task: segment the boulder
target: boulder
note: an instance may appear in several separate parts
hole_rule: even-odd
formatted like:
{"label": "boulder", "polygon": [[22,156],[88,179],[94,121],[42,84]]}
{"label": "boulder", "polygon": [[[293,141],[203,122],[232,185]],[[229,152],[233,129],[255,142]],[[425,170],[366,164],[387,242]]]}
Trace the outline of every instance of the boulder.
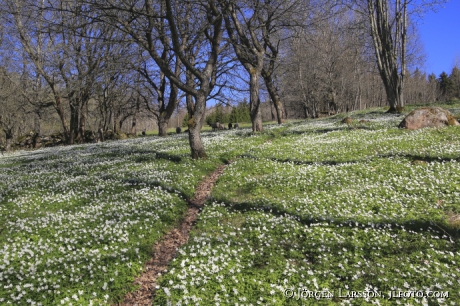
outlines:
{"label": "boulder", "polygon": [[415,110],[408,114],[401,122],[398,127],[401,128],[405,128],[409,130],[416,130],[421,128],[430,127],[440,127],[456,125],[460,125],[459,123],[452,115],[448,110],[443,109],[439,107],[424,107]]}

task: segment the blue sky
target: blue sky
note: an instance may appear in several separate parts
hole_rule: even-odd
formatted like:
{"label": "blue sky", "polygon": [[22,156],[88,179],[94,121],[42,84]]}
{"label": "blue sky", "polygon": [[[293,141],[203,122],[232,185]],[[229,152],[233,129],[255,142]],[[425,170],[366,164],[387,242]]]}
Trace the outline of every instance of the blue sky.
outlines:
{"label": "blue sky", "polygon": [[418,26],[420,37],[424,45],[424,49],[426,54],[426,60],[424,70],[430,75],[433,71],[437,77],[444,71],[449,74],[452,70],[456,54],[460,59],[460,0],[450,0],[450,2],[444,5],[444,8],[438,8],[436,12],[428,12]]}

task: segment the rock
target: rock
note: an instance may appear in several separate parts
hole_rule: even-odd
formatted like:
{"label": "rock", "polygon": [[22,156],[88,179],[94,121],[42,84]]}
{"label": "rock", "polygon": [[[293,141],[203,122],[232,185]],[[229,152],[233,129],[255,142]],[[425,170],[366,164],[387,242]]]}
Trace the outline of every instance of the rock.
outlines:
{"label": "rock", "polygon": [[439,107],[424,107],[415,110],[408,114],[401,122],[398,127],[401,128],[405,128],[409,130],[416,130],[421,128],[430,127],[439,127],[456,125],[460,125],[459,123],[452,115],[448,110],[443,109]]}

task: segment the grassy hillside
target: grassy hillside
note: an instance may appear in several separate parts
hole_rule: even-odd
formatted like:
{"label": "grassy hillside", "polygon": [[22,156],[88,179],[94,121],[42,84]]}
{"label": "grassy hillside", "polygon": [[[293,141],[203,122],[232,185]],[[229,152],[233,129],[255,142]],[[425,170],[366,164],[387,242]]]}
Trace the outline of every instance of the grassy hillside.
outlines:
{"label": "grassy hillside", "polygon": [[391,305],[403,304],[454,305],[460,303],[459,231],[445,220],[460,212],[460,131],[458,127],[409,131],[395,128],[403,117],[385,114],[382,109],[350,114],[355,120],[350,126],[340,123],[340,118],[306,121],[268,129],[265,133],[268,138],[263,145],[252,147],[226,169],[213,191],[213,199],[201,214],[189,244],[182,248],[180,256],[173,261],[169,273],[163,277],[162,286],[154,304],[247,305],[366,305],[370,304]]}
{"label": "grassy hillside", "polygon": [[[288,123],[282,126],[268,125],[263,133],[253,136],[249,129],[202,133],[209,159],[205,161],[190,160],[186,134],[164,138],[150,137],[113,142],[46,149],[0,156],[0,305],[103,305],[116,302],[128,291],[133,289],[132,281],[140,272],[151,251],[151,246],[181,219],[199,181],[223,162],[236,158],[219,179],[191,234],[190,242],[182,247],[162,280],[153,305],[339,305],[396,304],[456,305],[460,303],[460,268],[459,228],[447,220],[460,213],[460,127],[406,131],[396,127],[403,117],[385,114],[381,108],[348,114],[356,120],[348,126],[340,122],[344,116]],[[445,107],[460,115],[460,105],[450,104]]]}

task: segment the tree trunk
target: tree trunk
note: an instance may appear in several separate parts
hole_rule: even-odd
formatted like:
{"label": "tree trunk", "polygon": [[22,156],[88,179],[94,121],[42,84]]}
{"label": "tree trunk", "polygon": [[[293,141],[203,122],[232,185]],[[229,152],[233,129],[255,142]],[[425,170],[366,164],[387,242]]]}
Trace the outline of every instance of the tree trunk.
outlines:
{"label": "tree trunk", "polygon": [[35,112],[34,121],[34,131],[37,135],[41,135],[41,131],[40,116],[38,112],[36,114]]}
{"label": "tree trunk", "polygon": [[137,120],[137,113],[136,113],[133,115],[131,127],[130,134],[135,135],[137,134],[137,128],[136,130]]}
{"label": "tree trunk", "polygon": [[260,110],[259,87],[259,80],[260,72],[253,68],[250,71],[250,115],[252,123],[252,128],[253,132],[258,132],[263,130],[262,123],[262,118]]}
{"label": "tree trunk", "polygon": [[120,126],[118,118],[120,118],[120,111],[119,111],[115,113],[114,112],[113,121],[111,123],[113,127],[113,129],[112,129],[114,134],[117,134],[119,131],[119,126]]}
{"label": "tree trunk", "polygon": [[167,136],[167,131],[169,118],[165,118],[165,113],[160,113],[160,117],[159,115],[158,120],[159,136],[163,137],[166,136]]}
{"label": "tree trunk", "polygon": [[189,135],[189,139],[191,150],[191,154],[193,159],[202,159],[200,158],[206,159],[207,157],[201,138],[200,134],[204,121],[206,106],[206,96],[201,93],[195,97],[196,101],[196,105],[194,115],[189,119],[188,123]]}
{"label": "tree trunk", "polygon": [[6,136],[5,151],[8,152],[11,150],[11,144],[13,140],[14,135],[13,134],[12,129],[5,130],[4,128],[4,131]]}
{"label": "tree trunk", "polygon": [[131,129],[130,133],[134,135],[138,134],[137,133],[137,117],[139,113],[140,109],[140,105],[141,101],[139,97],[136,100],[135,110],[133,116],[131,125]]}
{"label": "tree trunk", "polygon": [[54,95],[55,101],[55,108],[60,118],[63,129],[64,135],[66,139],[66,142],[69,143],[69,131],[67,127],[66,116],[65,117],[64,107],[63,109],[61,98],[55,89],[53,84],[53,89],[55,93]]}
{"label": "tree trunk", "polygon": [[[160,112],[158,120],[159,132],[159,136],[167,136],[167,129],[169,121],[178,103],[177,97],[178,95],[178,87],[173,84],[170,85],[171,88],[168,102],[167,107],[163,104],[160,110]],[[179,73],[179,71],[176,72]]]}
{"label": "tree trunk", "polygon": [[40,146],[40,142],[37,140],[41,139],[38,137],[41,135],[40,116],[38,110],[35,114],[34,119],[34,128],[33,143],[33,148],[37,149]]}
{"label": "tree trunk", "polygon": [[367,0],[367,11],[376,58],[380,75],[383,81],[388,103],[390,107],[388,113],[399,112],[398,108],[404,107],[404,95],[403,95],[406,64],[407,26],[407,9],[408,1],[404,0],[396,0],[394,9],[395,13],[394,19],[391,19],[391,8],[387,0]]}
{"label": "tree trunk", "polygon": [[70,103],[70,125],[69,132],[70,132],[68,144],[72,145],[73,144],[75,143],[75,140],[78,134],[78,122],[79,116],[78,105],[73,104],[75,103]]}
{"label": "tree trunk", "polygon": [[284,123],[285,113],[284,107],[280,99],[275,85],[271,76],[266,73],[263,72],[265,84],[269,93],[270,97],[273,102],[276,112],[278,124],[280,124]]}
{"label": "tree trunk", "polygon": [[99,127],[98,132],[97,142],[104,142],[104,132],[102,128],[100,128]]}
{"label": "tree trunk", "polygon": [[397,111],[396,107],[397,105],[397,99],[396,94],[393,88],[385,82],[384,81],[384,86],[386,95],[387,97],[387,101],[390,107],[387,113],[396,113]]}
{"label": "tree trunk", "polygon": [[5,152],[9,152],[11,149],[11,145],[12,139],[8,138],[6,138],[5,151]]}
{"label": "tree trunk", "polygon": [[80,112],[79,128],[77,137],[77,141],[79,142],[83,142],[84,140],[85,133],[86,121],[88,109],[88,99],[84,98],[81,105]]}

